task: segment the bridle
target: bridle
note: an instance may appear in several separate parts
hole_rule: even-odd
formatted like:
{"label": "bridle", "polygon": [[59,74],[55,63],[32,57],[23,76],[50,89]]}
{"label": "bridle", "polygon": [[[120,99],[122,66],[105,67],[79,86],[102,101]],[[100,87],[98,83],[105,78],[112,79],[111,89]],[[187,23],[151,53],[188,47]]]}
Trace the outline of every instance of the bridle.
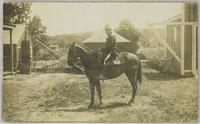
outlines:
{"label": "bridle", "polygon": [[73,44],[73,47],[72,45],[70,49],[74,51],[71,53],[73,53],[72,57],[73,56],[72,60],[71,65],[68,65],[76,68],[77,68],[83,72],[85,72],[84,68],[83,68],[76,64],[75,65],[75,61],[74,63],[75,59],[77,59],[77,52],[75,48],[74,49],[75,44]]}

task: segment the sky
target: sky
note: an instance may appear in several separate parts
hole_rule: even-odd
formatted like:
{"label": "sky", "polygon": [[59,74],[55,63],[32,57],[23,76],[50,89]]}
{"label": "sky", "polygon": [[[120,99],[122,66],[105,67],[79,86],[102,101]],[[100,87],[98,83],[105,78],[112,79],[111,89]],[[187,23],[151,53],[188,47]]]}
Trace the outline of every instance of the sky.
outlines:
{"label": "sky", "polygon": [[121,20],[128,18],[133,23],[136,28],[142,28],[146,27],[148,23],[161,22],[174,16],[181,13],[182,7],[182,3],[55,3],[51,2],[47,3],[41,3],[32,3],[31,12],[32,10],[31,17],[38,15],[42,20],[43,25],[47,26],[47,34],[51,36],[56,35],[69,33],[76,32],[81,32],[94,31],[98,30],[103,29],[106,24],[110,24],[113,29],[117,27]]}

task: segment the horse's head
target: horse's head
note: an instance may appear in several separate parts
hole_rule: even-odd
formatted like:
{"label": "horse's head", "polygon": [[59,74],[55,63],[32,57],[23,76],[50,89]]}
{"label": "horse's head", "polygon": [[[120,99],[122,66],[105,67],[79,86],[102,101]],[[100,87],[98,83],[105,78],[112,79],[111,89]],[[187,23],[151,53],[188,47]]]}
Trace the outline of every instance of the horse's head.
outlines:
{"label": "horse's head", "polygon": [[72,66],[76,60],[78,58],[77,53],[76,47],[74,42],[70,45],[68,53],[68,62],[67,60],[68,65]]}
{"label": "horse's head", "polygon": [[[95,53],[90,49],[82,45],[78,44],[72,43],[69,48],[68,55],[68,62],[67,62],[69,66],[73,66],[74,64],[74,62],[75,64],[80,56],[80,60],[82,58],[81,62],[84,63],[88,63],[88,61],[92,60],[89,58],[94,58],[93,55],[94,57],[93,53]],[[86,58],[88,59],[85,59]]]}

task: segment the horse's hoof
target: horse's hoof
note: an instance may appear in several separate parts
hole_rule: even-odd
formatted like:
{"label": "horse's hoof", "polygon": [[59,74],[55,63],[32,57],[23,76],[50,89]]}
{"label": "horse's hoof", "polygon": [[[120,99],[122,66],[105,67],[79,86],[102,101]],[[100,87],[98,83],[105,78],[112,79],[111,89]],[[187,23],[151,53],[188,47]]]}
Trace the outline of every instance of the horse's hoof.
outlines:
{"label": "horse's hoof", "polygon": [[132,105],[134,102],[133,101],[129,101],[127,105],[129,106],[133,106]]}
{"label": "horse's hoof", "polygon": [[100,102],[100,106],[104,105],[103,104],[103,102]]}
{"label": "horse's hoof", "polygon": [[87,107],[89,108],[93,108],[94,106],[94,104],[91,104]]}
{"label": "horse's hoof", "polygon": [[127,106],[132,106],[132,103],[128,103]]}

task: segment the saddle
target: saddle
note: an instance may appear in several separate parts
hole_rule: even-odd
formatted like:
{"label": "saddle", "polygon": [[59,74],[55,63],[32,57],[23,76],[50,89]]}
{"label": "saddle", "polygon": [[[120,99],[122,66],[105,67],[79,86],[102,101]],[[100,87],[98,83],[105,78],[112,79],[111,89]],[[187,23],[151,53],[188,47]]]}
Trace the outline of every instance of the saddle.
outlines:
{"label": "saddle", "polygon": [[104,60],[104,65],[106,65],[110,64],[108,65],[112,64],[117,65],[121,64],[120,60],[119,60],[118,56],[113,57],[112,54],[113,53],[109,53]]}
{"label": "saddle", "polygon": [[113,51],[112,51],[107,54],[106,53],[106,52],[101,49],[102,50],[98,50],[97,55],[98,53],[98,57],[97,58],[100,64],[104,63],[102,64],[105,65],[117,65],[121,64],[121,63],[118,57],[119,53],[115,52],[114,54]]}

